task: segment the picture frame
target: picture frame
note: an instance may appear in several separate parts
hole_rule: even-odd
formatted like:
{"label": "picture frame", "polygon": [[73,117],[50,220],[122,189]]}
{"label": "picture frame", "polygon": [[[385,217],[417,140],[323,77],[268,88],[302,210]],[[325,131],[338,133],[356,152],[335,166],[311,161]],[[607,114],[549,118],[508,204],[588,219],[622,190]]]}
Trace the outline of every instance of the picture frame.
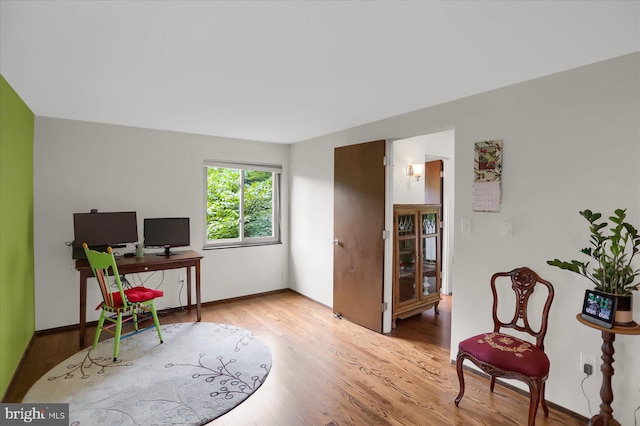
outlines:
{"label": "picture frame", "polygon": [[502,172],[503,140],[490,140],[486,141],[476,142],[474,146],[474,172],[473,195],[473,211],[482,212],[499,212],[502,198],[501,188]]}
{"label": "picture frame", "polygon": [[475,182],[490,182],[501,181],[502,167],[503,140],[491,140],[487,141],[476,142],[474,150],[475,151],[474,160]]}

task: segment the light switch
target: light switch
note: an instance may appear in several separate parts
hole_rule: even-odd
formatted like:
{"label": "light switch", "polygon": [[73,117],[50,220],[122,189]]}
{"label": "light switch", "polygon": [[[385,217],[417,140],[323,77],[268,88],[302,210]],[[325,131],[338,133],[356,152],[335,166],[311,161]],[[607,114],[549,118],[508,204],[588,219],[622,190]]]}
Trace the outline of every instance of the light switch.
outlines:
{"label": "light switch", "polygon": [[502,222],[501,225],[501,236],[504,237],[512,237],[512,223],[510,222]]}
{"label": "light switch", "polygon": [[462,234],[471,234],[471,223],[470,219],[466,218],[463,218],[461,221],[461,230]]}

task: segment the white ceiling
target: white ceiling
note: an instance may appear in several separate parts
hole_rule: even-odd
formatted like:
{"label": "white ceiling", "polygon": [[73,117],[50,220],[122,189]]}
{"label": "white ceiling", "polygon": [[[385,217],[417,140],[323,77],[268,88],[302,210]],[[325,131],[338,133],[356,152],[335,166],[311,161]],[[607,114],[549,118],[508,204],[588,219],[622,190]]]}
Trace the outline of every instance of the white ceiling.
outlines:
{"label": "white ceiling", "polygon": [[300,141],[504,86],[640,50],[640,1],[305,1],[233,1],[0,1],[0,72],[36,115],[283,143]]}

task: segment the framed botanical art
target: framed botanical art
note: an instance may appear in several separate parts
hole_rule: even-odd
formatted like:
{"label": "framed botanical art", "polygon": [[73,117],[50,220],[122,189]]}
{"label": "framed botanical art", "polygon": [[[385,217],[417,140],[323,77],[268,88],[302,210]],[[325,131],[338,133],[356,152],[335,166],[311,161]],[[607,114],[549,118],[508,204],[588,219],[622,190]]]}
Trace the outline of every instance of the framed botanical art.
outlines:
{"label": "framed botanical art", "polygon": [[499,212],[501,200],[501,182],[503,145],[502,140],[490,140],[490,141],[475,142],[474,165],[473,210],[485,212]]}
{"label": "framed botanical art", "polygon": [[475,182],[482,182],[501,181],[502,164],[502,140],[494,140],[490,141],[475,142],[475,157],[474,161],[475,165]]}

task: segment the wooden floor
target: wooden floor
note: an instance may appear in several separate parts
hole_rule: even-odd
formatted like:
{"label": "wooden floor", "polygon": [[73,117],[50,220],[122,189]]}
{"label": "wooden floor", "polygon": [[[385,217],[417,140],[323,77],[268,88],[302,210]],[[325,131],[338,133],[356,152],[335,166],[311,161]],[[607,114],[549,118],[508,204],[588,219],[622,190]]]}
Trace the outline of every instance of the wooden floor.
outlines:
{"label": "wooden floor", "polygon": [[[449,362],[451,300],[447,296],[441,304],[439,316],[431,310],[406,320],[399,320],[397,328],[390,335],[381,335],[344,320],[334,318],[330,309],[290,290],[256,297],[210,305],[203,308],[202,321],[233,324],[250,330],[272,350],[273,366],[265,384],[237,408],[211,423],[217,425],[518,425],[526,424],[528,398],[498,384],[491,394],[488,380],[471,373],[466,373],[466,393],[458,408],[453,404],[459,388],[454,365]],[[19,402],[32,384],[51,368],[79,350],[77,331],[70,330],[36,336],[15,381],[7,393],[4,402]],[[547,419],[539,408],[536,425],[579,425],[583,422],[551,408]],[[161,323],[192,321],[196,315],[194,311],[160,316]],[[87,342],[92,341],[93,329],[87,329]]]}

